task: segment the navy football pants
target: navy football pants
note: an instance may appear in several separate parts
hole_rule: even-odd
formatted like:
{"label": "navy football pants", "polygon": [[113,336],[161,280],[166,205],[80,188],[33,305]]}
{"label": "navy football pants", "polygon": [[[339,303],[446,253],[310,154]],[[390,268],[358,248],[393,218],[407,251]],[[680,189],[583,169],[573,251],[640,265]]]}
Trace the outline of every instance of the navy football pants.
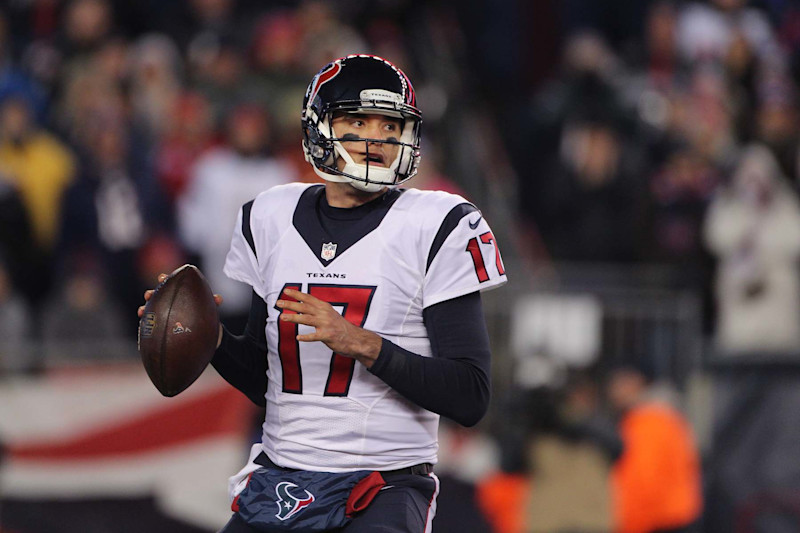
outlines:
{"label": "navy football pants", "polygon": [[[424,533],[429,516],[435,511],[435,497],[438,487],[438,481],[435,477],[423,475],[394,475],[386,478],[387,488],[381,490],[367,508],[356,516],[347,526],[332,533]],[[243,522],[238,514],[234,514],[229,522],[218,533],[263,533]]]}

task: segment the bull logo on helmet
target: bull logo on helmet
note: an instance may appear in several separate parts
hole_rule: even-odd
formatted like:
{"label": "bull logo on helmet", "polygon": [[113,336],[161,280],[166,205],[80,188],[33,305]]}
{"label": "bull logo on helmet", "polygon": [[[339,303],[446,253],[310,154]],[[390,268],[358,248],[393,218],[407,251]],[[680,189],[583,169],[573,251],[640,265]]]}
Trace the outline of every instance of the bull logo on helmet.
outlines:
{"label": "bull logo on helmet", "polygon": [[278,509],[278,513],[275,515],[279,520],[284,521],[290,518],[304,509],[312,503],[315,499],[314,495],[304,489],[305,495],[302,499],[292,495],[289,491],[290,488],[299,488],[296,484],[284,481],[277,484],[276,489]]}
{"label": "bull logo on helmet", "polygon": [[322,85],[328,82],[338,75],[342,68],[339,60],[338,60],[331,63],[316,75],[312,82],[308,92],[308,100],[309,104],[313,104],[314,100]]}

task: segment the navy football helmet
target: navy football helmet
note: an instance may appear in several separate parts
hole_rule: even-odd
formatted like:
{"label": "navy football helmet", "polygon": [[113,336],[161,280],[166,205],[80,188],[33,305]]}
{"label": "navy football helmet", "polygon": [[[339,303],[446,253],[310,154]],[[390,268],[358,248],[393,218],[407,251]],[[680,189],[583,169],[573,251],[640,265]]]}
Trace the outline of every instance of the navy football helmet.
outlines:
{"label": "navy football helmet", "polygon": [[[324,67],[312,80],[305,94],[302,116],[303,134],[303,147],[306,160],[313,165],[315,172],[325,180],[336,182],[347,182],[361,190],[374,193],[386,186],[396,186],[416,175],[420,158],[420,138],[421,114],[416,105],[415,92],[407,76],[398,68],[385,59],[369,55],[350,55],[335,60]],[[332,123],[334,114],[347,113],[380,114],[401,119],[402,127],[400,138],[379,139],[339,138],[333,130]],[[364,142],[368,153],[370,143],[384,143],[398,145],[397,158],[387,166],[356,164],[341,142]],[[340,170],[337,165],[338,158],[345,162]]]}

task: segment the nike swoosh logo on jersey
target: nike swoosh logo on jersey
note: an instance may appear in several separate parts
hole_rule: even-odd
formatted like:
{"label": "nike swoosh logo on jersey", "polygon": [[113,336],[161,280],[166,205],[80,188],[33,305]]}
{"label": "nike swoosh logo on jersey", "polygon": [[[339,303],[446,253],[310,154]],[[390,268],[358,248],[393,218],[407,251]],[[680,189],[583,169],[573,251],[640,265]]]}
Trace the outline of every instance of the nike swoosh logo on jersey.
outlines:
{"label": "nike swoosh logo on jersey", "polygon": [[474,222],[470,222],[468,223],[470,228],[474,230],[475,229],[477,228],[482,218],[482,216],[479,216]]}

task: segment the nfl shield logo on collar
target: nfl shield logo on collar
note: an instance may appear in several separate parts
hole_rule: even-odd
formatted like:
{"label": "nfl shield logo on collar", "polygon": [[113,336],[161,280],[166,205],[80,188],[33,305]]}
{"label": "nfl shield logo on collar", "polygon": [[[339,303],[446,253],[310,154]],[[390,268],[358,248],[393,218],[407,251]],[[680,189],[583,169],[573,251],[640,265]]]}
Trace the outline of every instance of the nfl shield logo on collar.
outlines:
{"label": "nfl shield logo on collar", "polygon": [[321,256],[322,259],[328,261],[332,260],[336,254],[337,244],[333,243],[327,243],[322,245]]}

